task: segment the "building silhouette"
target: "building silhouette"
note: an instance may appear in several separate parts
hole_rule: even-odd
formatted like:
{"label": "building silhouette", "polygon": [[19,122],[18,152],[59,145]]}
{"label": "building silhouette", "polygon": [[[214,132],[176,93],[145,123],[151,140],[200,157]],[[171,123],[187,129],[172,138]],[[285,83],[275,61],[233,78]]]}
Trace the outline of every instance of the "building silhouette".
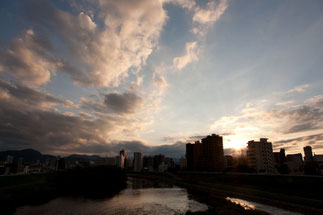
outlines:
{"label": "building silhouette", "polygon": [[141,152],[134,152],[134,171],[141,171],[143,168],[143,156]]}
{"label": "building silhouette", "polygon": [[108,161],[106,160],[109,158],[105,157],[98,157],[100,156],[96,157],[95,165],[97,166],[101,166],[108,165]]}
{"label": "building silhouette", "polygon": [[301,152],[296,154],[288,154],[287,157],[288,168],[290,169],[293,174],[298,174],[303,173],[303,168],[304,164]]}
{"label": "building silhouette", "polygon": [[312,148],[311,146],[307,146],[303,148],[304,152],[304,156],[305,154],[304,158],[305,162],[312,162],[313,160]]}
{"label": "building silhouette", "polygon": [[223,140],[222,136],[216,135],[215,133],[204,138],[200,141],[196,141],[194,145],[190,143],[186,144],[186,154],[187,166],[188,170],[192,170],[213,171],[222,171],[224,167],[224,157],[223,144]]}
{"label": "building silhouette", "polygon": [[263,173],[273,173],[275,172],[273,155],[272,144],[272,143],[267,141],[267,138],[260,138],[260,141],[255,141],[253,140],[248,142],[247,153],[247,157],[249,166],[255,169],[258,173],[262,172]]}
{"label": "building silhouette", "polygon": [[144,156],[143,159],[143,168],[148,171],[153,171],[154,167],[154,157],[152,156]]}
{"label": "building silhouette", "polygon": [[125,166],[125,159],[127,154],[125,150],[124,149],[120,151],[118,158],[118,167],[122,168],[122,170]]}
{"label": "building silhouette", "polygon": [[280,149],[280,151],[278,152],[273,152],[274,160],[275,165],[281,165],[286,163],[286,160],[285,149]]}
{"label": "building silhouette", "polygon": [[187,160],[185,158],[181,157],[180,160],[180,169],[187,169]]}
{"label": "building silhouette", "polygon": [[224,160],[223,141],[223,137],[215,134],[212,134],[202,139],[202,153],[200,163],[201,161],[201,169],[207,171],[222,171],[224,167]]}
{"label": "building silhouette", "polygon": [[165,156],[161,154],[157,155],[156,154],[153,158],[153,168],[156,170],[158,170],[160,165],[163,163],[164,163],[165,159]]}
{"label": "building silhouette", "polygon": [[186,150],[187,168],[189,170],[196,170],[200,169],[201,165],[202,147],[202,143],[199,142],[201,141],[196,141],[195,144],[191,144],[191,143],[186,144]]}

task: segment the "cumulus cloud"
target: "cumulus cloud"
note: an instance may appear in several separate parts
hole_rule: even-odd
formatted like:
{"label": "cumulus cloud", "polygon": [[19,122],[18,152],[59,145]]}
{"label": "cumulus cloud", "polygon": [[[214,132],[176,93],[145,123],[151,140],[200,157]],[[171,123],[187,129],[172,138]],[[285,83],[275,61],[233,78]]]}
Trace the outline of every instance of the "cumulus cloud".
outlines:
{"label": "cumulus cloud", "polygon": [[205,36],[209,30],[210,27],[220,18],[227,8],[228,6],[228,1],[226,0],[220,0],[218,4],[214,1],[212,1],[208,2],[206,8],[202,8],[198,6],[194,9],[193,21],[194,25],[192,31],[194,33],[201,36]]}
{"label": "cumulus cloud", "polygon": [[[192,22],[193,22],[191,31],[198,36],[199,41],[205,40],[205,37],[210,29],[214,24],[223,14],[227,8],[228,4],[227,0],[221,0],[217,2],[213,1],[209,1],[203,8],[193,0],[187,0],[189,1],[181,0],[172,1],[173,4],[177,4],[193,13]],[[181,70],[187,65],[192,62],[198,61],[198,56],[200,49],[198,42],[190,42],[186,43],[185,48],[185,54],[182,56],[173,58],[173,63],[176,69]]]}
{"label": "cumulus cloud", "polygon": [[196,4],[195,0],[167,0],[164,2],[176,4],[182,7],[183,8],[185,8],[191,10],[196,6]]}
{"label": "cumulus cloud", "polygon": [[314,96],[314,97],[307,100],[306,103],[307,103],[313,106],[318,107],[323,107],[323,95],[316,95],[318,96]]}
{"label": "cumulus cloud", "polygon": [[208,1],[204,7],[199,4],[196,4],[196,1],[192,0],[177,0],[173,1],[168,1],[174,4],[176,4],[188,10],[193,13],[192,22],[193,22],[193,26],[191,31],[198,36],[205,37],[209,30],[213,25],[223,14],[226,10],[228,6],[228,0],[210,1]]}
{"label": "cumulus cloud", "polygon": [[[167,15],[162,6],[163,2],[146,0],[132,1],[127,0],[117,1],[112,0],[104,1],[96,0],[82,3],[86,5],[90,5],[93,10],[86,10],[84,5],[83,10],[76,14],[58,9],[47,1],[40,1],[34,0],[24,5],[27,22],[35,28],[24,31],[20,37],[13,39],[10,45],[0,50],[0,72],[5,72],[25,84],[37,86],[48,82],[53,74],[58,71],[68,72],[76,84],[95,86],[116,86],[127,77],[129,72],[137,73],[145,63],[148,57],[157,45],[160,33],[167,19]],[[68,49],[61,54],[52,47],[53,38]],[[65,60],[59,60],[56,56],[63,56]],[[49,32],[50,37],[43,36]],[[42,31],[42,36],[37,34]]]}
{"label": "cumulus cloud", "polygon": [[62,62],[55,58],[52,54],[53,49],[49,40],[45,37],[41,37],[38,35],[36,35],[32,29],[28,29],[22,33],[20,37],[13,39],[8,47],[4,47],[0,49],[0,71],[9,75],[13,78],[20,81],[22,83],[31,86],[35,86],[46,83],[49,81],[52,74],[55,74],[58,68],[62,67]]}
{"label": "cumulus cloud", "polygon": [[185,66],[192,62],[198,61],[198,56],[199,48],[197,42],[187,42],[185,46],[185,53],[183,56],[174,58],[173,62],[176,68],[179,70],[183,69]]}

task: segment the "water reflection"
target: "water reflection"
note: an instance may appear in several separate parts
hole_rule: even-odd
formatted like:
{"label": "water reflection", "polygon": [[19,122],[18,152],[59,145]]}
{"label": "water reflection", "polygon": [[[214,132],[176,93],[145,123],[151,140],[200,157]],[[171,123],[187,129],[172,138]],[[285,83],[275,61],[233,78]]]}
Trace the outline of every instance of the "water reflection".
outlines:
{"label": "water reflection", "polygon": [[92,200],[81,198],[58,198],[39,206],[26,206],[17,209],[16,214],[35,214],[39,215],[46,214],[50,215],[53,214],[68,214],[72,215],[81,214],[98,214],[102,215],[133,214],[141,215],[148,214],[184,214],[189,210],[194,212],[207,210],[208,207],[204,204],[198,202],[189,198],[186,189],[172,186],[172,185],[161,182],[151,181],[143,179],[134,179],[130,178],[128,181],[128,187],[117,195],[108,199]]}
{"label": "water reflection", "polygon": [[226,199],[236,204],[241,205],[244,209],[249,210],[255,210],[253,209],[260,210],[266,212],[270,214],[277,215],[302,215],[299,213],[293,212],[270,206],[254,202],[240,199],[227,197]]}

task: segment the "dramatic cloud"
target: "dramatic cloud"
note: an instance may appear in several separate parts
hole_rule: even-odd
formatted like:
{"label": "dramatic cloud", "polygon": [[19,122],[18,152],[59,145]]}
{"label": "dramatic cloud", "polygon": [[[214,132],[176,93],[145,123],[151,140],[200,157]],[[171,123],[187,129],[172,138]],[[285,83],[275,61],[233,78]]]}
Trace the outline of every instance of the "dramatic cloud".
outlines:
{"label": "dramatic cloud", "polygon": [[[211,127],[212,130],[220,133],[226,131],[231,131],[235,133],[226,137],[236,142],[239,141],[243,141],[244,143],[239,142],[240,146],[248,141],[248,140],[263,137],[273,138],[275,140],[291,135],[295,136],[304,135],[309,132],[321,132],[323,128],[323,105],[317,105],[321,103],[317,102],[319,97],[315,97],[309,100],[314,102],[305,102],[305,104],[296,106],[296,105],[291,106],[285,105],[278,108],[266,108],[261,103],[254,105],[249,104],[243,109],[239,115],[222,117],[214,123]],[[296,149],[298,146],[294,146]]]}
{"label": "dramatic cloud", "polygon": [[[137,73],[146,62],[148,57],[157,45],[160,33],[167,19],[167,15],[162,6],[162,1],[139,0],[135,1],[124,0],[118,1],[111,0],[103,1],[98,0],[86,2],[79,13],[73,14],[55,7],[47,1],[39,1],[33,0],[25,5],[26,20],[36,29],[25,31],[22,36],[13,40],[10,46],[0,51],[0,72],[5,72],[26,84],[35,85],[46,83],[57,70],[69,73],[74,81],[79,85],[102,86],[116,86],[127,77],[129,72]],[[68,49],[62,53],[52,48],[53,39]],[[44,33],[50,32],[50,39],[44,36],[38,37],[34,30]],[[68,61],[57,60],[55,56],[61,56]],[[92,9],[86,10],[86,4]],[[94,17],[92,14],[93,10],[96,11]]]}
{"label": "dramatic cloud", "polygon": [[[146,154],[156,154],[163,153],[168,156],[177,157],[185,156],[185,144],[178,144],[156,147],[148,146],[142,141],[130,141],[113,140],[111,137],[116,130],[119,135],[121,129],[127,134],[126,129],[135,130],[132,125],[140,123],[124,117],[101,115],[94,116],[84,112],[80,112],[79,115],[67,112],[61,112],[49,107],[60,105],[72,108],[76,106],[69,101],[62,100],[27,87],[12,84],[2,80],[0,80],[0,148],[5,149],[16,149],[33,148],[39,150],[44,153],[61,154],[80,153],[90,153],[116,155],[121,149],[125,149],[129,152],[140,151]],[[128,93],[124,94],[108,94],[106,99],[110,102],[115,101],[124,112],[131,112],[132,110],[127,103],[121,102],[118,99],[135,100],[138,98]]]}
{"label": "dramatic cloud", "polygon": [[38,85],[48,82],[50,80],[51,74],[53,74],[62,66],[62,62],[55,58],[51,53],[53,50],[50,41],[46,38],[41,37],[35,34],[33,30],[30,29],[23,32],[21,36],[12,40],[8,48],[0,48],[0,73],[2,72],[8,74],[13,78],[20,81],[21,83],[26,84],[31,86]]}
{"label": "dramatic cloud", "polygon": [[186,43],[185,48],[185,53],[183,56],[174,58],[173,62],[176,68],[179,70],[183,69],[186,65],[192,62],[197,61],[198,61],[198,56],[199,48],[197,42],[188,42],[190,43]]}
{"label": "dramatic cloud", "polygon": [[[105,144],[109,144],[116,132],[122,139],[122,132],[131,137],[124,129],[129,129],[134,132],[140,121],[116,115],[102,115],[98,114],[92,115],[81,111],[78,115],[71,112],[62,112],[54,107],[61,106],[74,109],[79,107],[70,101],[60,99],[50,95],[25,86],[17,85],[1,80],[0,85],[0,148],[6,149],[25,148],[33,148],[48,152],[71,152],[79,147],[93,146]],[[126,111],[132,111],[127,106],[123,107],[121,102],[121,108]]]}

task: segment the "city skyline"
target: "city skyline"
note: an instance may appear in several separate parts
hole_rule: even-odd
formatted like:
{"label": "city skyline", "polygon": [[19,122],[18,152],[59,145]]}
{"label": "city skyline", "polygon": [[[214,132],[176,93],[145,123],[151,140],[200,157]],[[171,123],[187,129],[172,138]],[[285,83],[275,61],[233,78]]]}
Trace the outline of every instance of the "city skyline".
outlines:
{"label": "city skyline", "polygon": [[256,1],[213,0],[207,1],[184,0],[94,1],[54,0],[19,2],[5,0],[0,3],[0,119],[0,151],[31,148],[50,154],[60,155],[75,154],[101,154],[117,155],[121,149],[146,154],[167,154],[172,157],[185,153],[185,144],[201,139],[213,132],[223,136],[224,154],[240,154],[240,149],[246,149],[248,141],[265,137],[269,138],[275,152],[282,148],[289,154],[303,152],[303,147],[310,146],[318,154],[323,154],[323,74],[322,69],[323,1],[271,1]]}

